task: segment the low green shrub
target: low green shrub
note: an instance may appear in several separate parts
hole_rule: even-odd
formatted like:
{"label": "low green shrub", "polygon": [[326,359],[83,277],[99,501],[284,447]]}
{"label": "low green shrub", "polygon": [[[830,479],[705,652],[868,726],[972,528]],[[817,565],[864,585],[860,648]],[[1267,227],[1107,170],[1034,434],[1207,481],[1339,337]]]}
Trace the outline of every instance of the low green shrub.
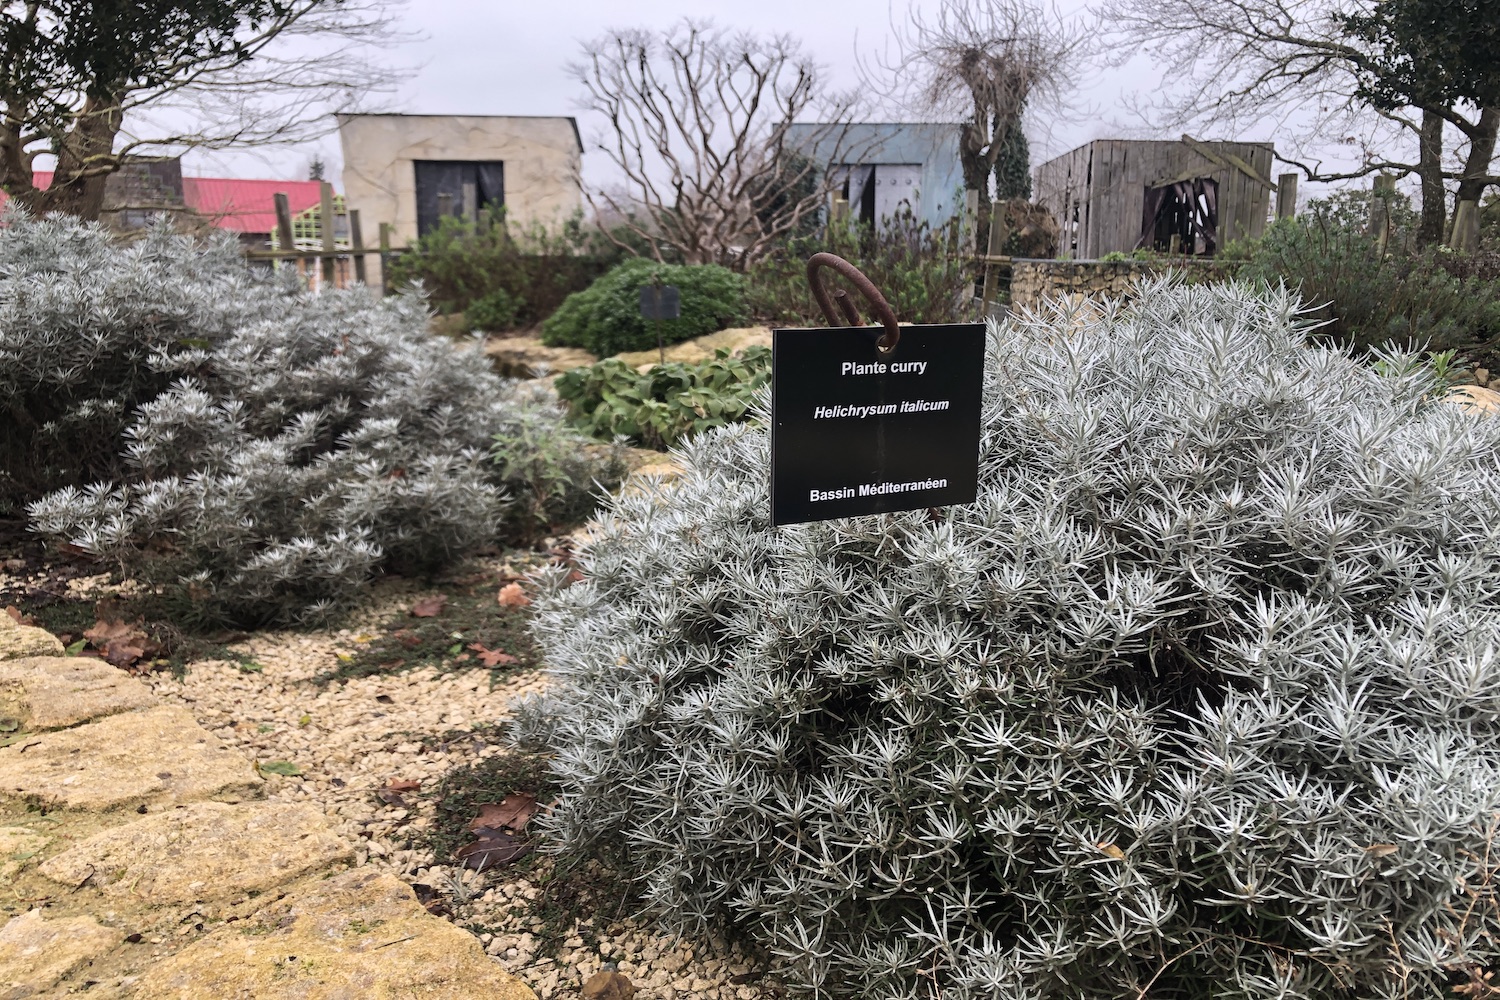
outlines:
{"label": "low green shrub", "polygon": [[[619,264],[584,291],[574,293],[543,323],[542,338],[547,345],[581,347],[601,357],[623,352],[656,348],[659,325],[662,344],[673,344],[743,322],[746,314],[743,278],[720,266],[663,264],[643,258],[632,258]],[[657,282],[679,289],[681,311],[678,319],[655,323],[640,317],[640,287]]]}
{"label": "low green shrub", "polygon": [[[823,233],[790,239],[784,246],[751,265],[747,273],[749,307],[756,317],[772,326],[827,326],[827,321],[813,300],[806,276],[806,261],[817,252],[831,252],[852,262],[879,288],[901,322],[918,323],[968,322],[977,317],[974,304],[977,267],[965,255],[958,223],[936,230],[906,211],[879,227],[828,226]],[[866,322],[874,322],[858,293],[850,293]],[[830,288],[843,281],[826,269],[822,276]]]}
{"label": "low green shrub", "polygon": [[1368,217],[1368,195],[1312,202],[1304,215],[1274,223],[1260,240],[1226,248],[1226,260],[1243,259],[1238,278],[1285,285],[1299,293],[1320,325],[1310,336],[1360,351],[1389,346],[1468,350],[1500,339],[1500,280],[1481,270],[1464,268],[1464,258],[1440,247],[1417,249],[1411,241],[1414,224],[1409,208],[1398,198],[1391,203],[1394,232],[1383,249],[1365,230]]}
{"label": "low green shrub", "polygon": [[525,308],[525,300],[500,287],[469,304],[464,311],[464,316],[469,328],[476,331],[495,332],[513,329]]}
{"label": "low green shrub", "polygon": [[[115,563],[123,573],[168,592],[186,618],[244,625],[318,619],[351,602],[375,571],[423,572],[495,539],[526,541],[585,511],[600,483],[617,482],[623,468],[619,454],[598,447],[567,425],[565,409],[541,387],[507,382],[494,375],[483,353],[428,336],[426,303],[413,294],[382,301],[364,289],[315,293],[252,272],[226,239],[204,246],[157,229],[142,244],[118,245],[98,226],[10,217],[0,244],[52,259],[22,287],[0,287],[0,308],[19,324],[5,329],[6,344],[71,358],[72,367],[25,368],[27,399],[53,398],[57,413],[99,409],[90,393],[119,382],[122,358],[138,367],[136,398],[112,401],[112,424],[101,424],[93,450],[122,456],[101,480],[65,486],[29,503],[33,529]],[[159,330],[178,318],[202,316],[218,323],[164,345]],[[158,303],[164,315],[155,323],[144,318],[136,299]],[[69,470],[75,478],[95,475],[94,465]],[[108,350],[68,348],[70,339]],[[3,456],[24,462],[26,449]]]}
{"label": "low green shrub", "polygon": [[409,249],[389,258],[387,284],[396,291],[419,282],[434,307],[442,314],[464,312],[501,292],[515,305],[515,314],[489,313],[483,321],[465,316],[476,328],[488,330],[536,324],[550,315],[569,294],[586,288],[620,259],[624,251],[576,216],[554,232],[538,224],[522,230],[505,224],[502,213],[472,221],[455,217],[444,217],[432,231],[414,241]]}
{"label": "low green shrub", "polygon": [[556,392],[569,406],[573,420],[595,437],[607,441],[621,435],[644,447],[667,451],[692,434],[744,420],[758,390],[769,381],[771,352],[764,346],[749,346],[736,357],[721,349],[712,360],[694,364],[675,362],[654,365],[644,374],[615,358],[564,373],[555,382]]}
{"label": "low green shrub", "polygon": [[1500,881],[1494,847],[1500,804],[1500,535],[1500,420],[1433,401],[1434,373],[1396,359],[1385,373],[1341,351],[1307,345],[1299,303],[1286,292],[1233,284],[1180,287],[1156,282],[1129,305],[1063,307],[991,326],[976,503],[775,528],[768,521],[769,432],[752,423],[701,433],[680,448],[682,476],[612,497],[581,557],[582,583],[551,572],[535,602],[534,630],[550,674],[546,694],[522,708],[509,738],[551,753],[561,798],[544,822],[555,849],[623,851],[651,908],[686,934],[728,925],[779,956],[796,995],[837,998],[1166,998],[1220,1000],[1439,997],[1500,963]]}

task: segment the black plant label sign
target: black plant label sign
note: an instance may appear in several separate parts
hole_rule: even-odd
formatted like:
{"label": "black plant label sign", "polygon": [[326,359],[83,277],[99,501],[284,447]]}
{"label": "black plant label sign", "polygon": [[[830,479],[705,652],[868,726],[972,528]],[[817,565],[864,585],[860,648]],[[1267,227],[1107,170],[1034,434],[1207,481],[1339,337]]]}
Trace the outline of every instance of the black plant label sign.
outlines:
{"label": "black plant label sign", "polygon": [[897,347],[887,355],[877,351],[882,328],[778,329],[772,334],[772,523],[783,525],[843,517],[969,503],[976,499],[984,358],[985,330],[981,323],[902,327]]}

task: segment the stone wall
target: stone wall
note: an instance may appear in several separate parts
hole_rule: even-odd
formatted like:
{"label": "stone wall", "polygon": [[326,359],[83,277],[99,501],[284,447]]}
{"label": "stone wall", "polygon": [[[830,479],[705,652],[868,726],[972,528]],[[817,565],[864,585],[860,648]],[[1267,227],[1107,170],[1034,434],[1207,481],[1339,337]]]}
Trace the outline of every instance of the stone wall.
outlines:
{"label": "stone wall", "polygon": [[1186,272],[1189,281],[1201,281],[1230,276],[1235,268],[1231,262],[1189,258],[1165,262],[1128,260],[1124,261],[1015,259],[1012,263],[1010,295],[1011,310],[1036,310],[1045,300],[1078,296],[1088,298],[1128,298],[1138,281],[1169,271]]}

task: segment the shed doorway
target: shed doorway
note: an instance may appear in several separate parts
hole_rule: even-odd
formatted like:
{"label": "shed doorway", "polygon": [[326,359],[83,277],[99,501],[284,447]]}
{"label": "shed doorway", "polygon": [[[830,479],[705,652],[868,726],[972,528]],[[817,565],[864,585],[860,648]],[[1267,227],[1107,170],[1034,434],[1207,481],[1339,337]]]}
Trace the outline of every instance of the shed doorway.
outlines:
{"label": "shed doorway", "polygon": [[438,226],[440,218],[446,214],[476,221],[481,208],[502,206],[504,202],[503,163],[498,161],[413,161],[418,229],[418,236],[425,235]]}
{"label": "shed doorway", "polygon": [[1136,247],[1167,254],[1181,254],[1193,256],[1214,256],[1218,248],[1218,185],[1216,179],[1204,177],[1147,187],[1144,194],[1142,228]]}

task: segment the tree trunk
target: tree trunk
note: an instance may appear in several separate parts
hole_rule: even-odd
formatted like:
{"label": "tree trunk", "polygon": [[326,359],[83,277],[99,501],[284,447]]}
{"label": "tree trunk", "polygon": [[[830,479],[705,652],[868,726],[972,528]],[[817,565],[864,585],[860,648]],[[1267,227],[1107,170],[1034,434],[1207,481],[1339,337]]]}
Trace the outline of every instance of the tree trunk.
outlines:
{"label": "tree trunk", "polygon": [[1470,180],[1488,175],[1494,157],[1497,141],[1497,134],[1500,130],[1500,107],[1482,109],[1474,132],[1470,133],[1470,149],[1464,165],[1464,178],[1459,181],[1456,201],[1479,201],[1487,185],[1481,180]]}
{"label": "tree trunk", "polygon": [[965,189],[976,191],[978,196],[978,206],[975,221],[975,246],[981,250],[987,246],[988,233],[991,214],[991,198],[989,192],[990,163],[985,155],[983,128],[976,112],[977,122],[965,122],[960,127],[959,154]]}
{"label": "tree trunk", "polygon": [[87,220],[97,220],[101,214],[107,177],[119,167],[119,158],[113,154],[113,146],[121,125],[122,117],[118,101],[91,96],[57,147],[57,161],[50,186],[44,190],[34,186],[30,161],[20,147],[19,131],[7,123],[0,135],[0,177],[8,194],[22,207],[37,217],[60,212]]}
{"label": "tree trunk", "polygon": [[1421,208],[1416,240],[1420,247],[1440,242],[1443,238],[1446,222],[1446,194],[1442,174],[1442,142],[1444,119],[1434,111],[1424,109],[1420,129],[1418,171],[1421,184]]}

